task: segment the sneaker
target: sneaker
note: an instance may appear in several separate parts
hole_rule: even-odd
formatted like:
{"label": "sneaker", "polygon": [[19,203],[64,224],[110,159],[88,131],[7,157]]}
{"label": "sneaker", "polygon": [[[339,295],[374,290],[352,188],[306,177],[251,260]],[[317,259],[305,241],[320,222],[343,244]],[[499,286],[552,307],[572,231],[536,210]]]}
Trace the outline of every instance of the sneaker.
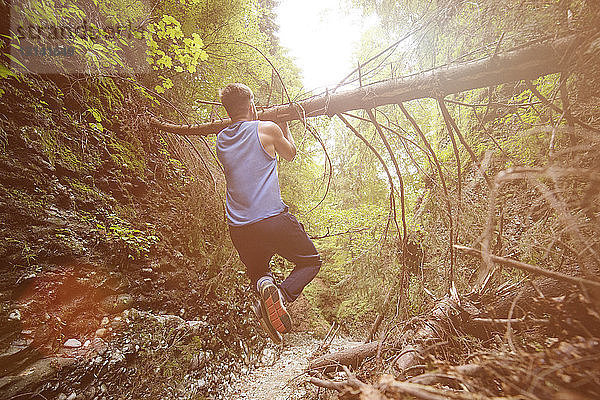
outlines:
{"label": "sneaker", "polygon": [[277,330],[274,329],[268,321],[268,317],[261,306],[261,301],[257,300],[251,307],[257,318],[260,322],[260,324],[263,329],[273,341],[277,344],[281,343],[282,337]]}
{"label": "sneaker", "polygon": [[261,307],[267,315],[268,320],[272,326],[274,328],[280,333],[282,334],[290,332],[292,327],[291,318],[285,307],[282,295],[278,287],[272,281],[266,281],[260,285],[259,290],[261,301]]}

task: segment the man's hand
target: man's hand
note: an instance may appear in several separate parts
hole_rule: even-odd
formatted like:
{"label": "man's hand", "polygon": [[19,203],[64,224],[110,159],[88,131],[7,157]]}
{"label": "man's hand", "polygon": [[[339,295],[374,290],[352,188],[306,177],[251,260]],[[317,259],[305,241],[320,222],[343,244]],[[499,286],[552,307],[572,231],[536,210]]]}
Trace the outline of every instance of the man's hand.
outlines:
{"label": "man's hand", "polygon": [[268,121],[260,121],[258,130],[260,142],[267,153],[273,157],[275,157],[275,152],[288,161],[292,161],[296,154],[296,149],[293,138],[289,130],[287,122],[276,123]]}

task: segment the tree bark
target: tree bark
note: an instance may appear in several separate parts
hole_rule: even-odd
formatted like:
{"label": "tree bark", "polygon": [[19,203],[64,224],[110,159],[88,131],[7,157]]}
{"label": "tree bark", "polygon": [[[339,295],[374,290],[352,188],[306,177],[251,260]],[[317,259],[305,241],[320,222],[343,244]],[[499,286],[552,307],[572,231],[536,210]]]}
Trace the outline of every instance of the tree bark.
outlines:
{"label": "tree bark", "polygon": [[[477,336],[489,337],[490,333],[496,331],[493,324],[482,323],[475,318],[482,316],[481,311],[475,308],[465,299],[459,300],[463,305],[458,305],[458,299],[447,296],[438,301],[427,317],[423,319],[418,329],[405,332],[403,336],[398,342],[405,343],[394,362],[395,369],[400,372],[399,377],[403,379],[407,378],[405,372],[421,364],[423,359],[431,348],[447,339],[446,334],[454,324],[455,329],[461,329]],[[320,357],[311,362],[308,368],[310,372],[330,372],[345,366],[358,367],[366,358],[375,356],[380,342],[375,341]],[[530,285],[526,285],[519,290],[514,286],[508,287],[505,291],[494,294],[485,303],[486,314],[494,318],[506,318],[516,295],[520,292],[522,298],[526,299],[538,296],[537,289]],[[543,296],[548,297],[558,296],[565,293],[565,288],[552,279],[545,278],[536,281],[535,287],[540,289]],[[520,313],[513,318],[521,318],[525,314]],[[530,321],[534,324],[547,321]],[[526,300],[523,304],[534,304]],[[460,311],[466,311],[469,316]],[[387,345],[383,344],[384,350]]]}
{"label": "tree bark", "polygon": [[[296,103],[292,103],[268,108],[258,114],[258,120],[288,121],[323,115],[330,115],[357,109],[374,108],[382,105],[400,103],[416,99],[429,97],[436,98],[468,90],[521,80],[529,80],[564,70],[567,60],[563,56],[581,42],[580,38],[573,35],[559,39],[551,40],[474,61],[438,68],[406,77],[388,80],[337,93],[327,93]],[[183,135],[206,135],[215,134],[232,123],[229,119],[217,122],[189,125],[182,125],[164,122],[153,118],[151,123],[162,130]]]}
{"label": "tree bark", "polygon": [[375,341],[337,352],[331,354],[327,354],[316,359],[310,363],[308,368],[310,372],[329,372],[334,371],[342,366],[351,366],[355,368],[365,359],[376,354],[380,341]]}
{"label": "tree bark", "polygon": [[[395,362],[395,367],[402,372],[418,364],[426,352],[426,348],[432,344],[432,342],[443,341],[444,332],[447,331],[453,317],[459,313],[459,309],[454,300],[447,296],[438,302],[428,318],[424,321],[421,327],[414,334],[406,335],[409,343],[405,345],[400,355]],[[314,360],[309,366],[309,370],[324,372],[330,372],[343,365],[356,367],[368,357],[375,356],[380,342],[376,341],[331,354],[325,355]]]}
{"label": "tree bark", "polygon": [[395,368],[403,374],[409,369],[419,364],[427,352],[427,348],[433,344],[445,340],[445,332],[447,332],[454,317],[459,314],[460,310],[457,304],[449,295],[439,301],[429,317],[415,333],[411,338],[409,344],[405,346],[394,364]]}

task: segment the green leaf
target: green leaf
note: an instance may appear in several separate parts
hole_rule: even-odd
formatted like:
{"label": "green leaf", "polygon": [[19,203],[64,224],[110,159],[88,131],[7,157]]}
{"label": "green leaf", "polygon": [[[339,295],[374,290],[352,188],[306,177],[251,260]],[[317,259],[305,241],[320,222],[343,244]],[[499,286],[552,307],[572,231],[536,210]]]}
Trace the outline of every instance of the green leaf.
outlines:
{"label": "green leaf", "polygon": [[10,76],[13,77],[17,77],[17,75],[12,71],[1,63],[0,64],[0,78],[4,79]]}
{"label": "green leaf", "polygon": [[3,54],[9,58],[14,62],[18,64],[24,68],[25,69],[27,69],[27,67],[23,64],[16,58],[12,55],[8,53],[1,53]]}
{"label": "green leaf", "polygon": [[94,108],[90,108],[92,109],[88,109],[94,118],[97,122],[101,122],[102,121],[102,117],[100,111]]}
{"label": "green leaf", "polygon": [[102,132],[104,129],[102,124],[100,123],[88,123],[89,126],[98,130]]}

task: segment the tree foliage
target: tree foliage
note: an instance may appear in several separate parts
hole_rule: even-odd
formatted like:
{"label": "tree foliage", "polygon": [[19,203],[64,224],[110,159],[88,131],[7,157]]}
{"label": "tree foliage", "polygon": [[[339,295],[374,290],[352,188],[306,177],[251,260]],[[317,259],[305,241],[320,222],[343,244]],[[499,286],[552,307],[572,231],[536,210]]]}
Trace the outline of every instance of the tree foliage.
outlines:
{"label": "tree foliage", "polygon": [[[412,101],[404,105],[425,135],[441,165],[441,171],[448,187],[448,195],[444,193],[432,156],[403,113],[394,105],[379,107],[374,113],[379,123],[393,129],[385,133],[403,177],[410,246],[404,248],[393,215],[400,219],[399,178],[392,172],[396,198],[395,207],[390,207],[388,178],[375,155],[336,118],[311,122],[325,139],[333,167],[330,172],[315,142],[305,141],[300,166],[283,169],[284,177],[290,175],[288,197],[298,200],[299,210],[326,257],[321,277],[337,297],[331,318],[361,314],[359,320],[365,321],[364,314],[378,311],[372,304],[382,304],[387,291],[392,290],[395,300],[403,296],[408,302],[403,312],[418,312],[423,306],[422,285],[440,295],[448,289],[450,258],[457,258],[453,279],[459,289],[469,291],[477,280],[472,260],[450,254],[448,246],[449,224],[445,198],[449,196],[454,242],[477,246],[487,243],[496,252],[522,257],[532,263],[562,265],[566,262],[573,268],[583,259],[595,265],[594,256],[580,248],[588,240],[567,234],[561,238],[577,249],[568,261],[552,236],[570,229],[560,215],[568,209],[571,215],[580,213],[578,194],[567,189],[578,177],[572,176],[546,187],[530,179],[490,190],[478,169],[482,166],[490,180],[508,168],[566,168],[551,156],[553,145],[565,152],[578,140],[589,140],[570,130],[568,119],[549,109],[524,82],[508,82],[497,87],[478,89],[451,96],[439,94],[465,140],[465,146],[443,116],[437,99]],[[597,6],[586,2],[491,2],[354,1],[348,4],[361,6],[365,14],[376,14],[381,22],[365,34],[356,55],[362,67],[340,83],[341,89],[363,84],[401,77],[431,68],[478,59],[549,37],[573,34],[598,37],[594,19],[598,14]],[[569,105],[559,91],[566,89],[568,96],[578,96],[579,106],[572,106],[590,120],[594,117],[585,103],[593,101],[593,97],[583,96],[597,80],[588,72],[598,70],[596,57],[573,61],[571,70],[537,79],[532,83],[545,99],[552,99],[563,109]],[[366,112],[358,111],[349,120],[383,158],[390,171],[394,171],[394,162]],[[552,205],[554,193],[566,190],[562,212]],[[591,238],[595,231],[584,217],[576,223]],[[521,274],[494,274],[498,281],[519,279]],[[327,195],[318,208],[310,210],[323,198],[329,173],[333,177]],[[293,179],[312,176],[314,185],[302,185]],[[399,288],[399,283],[409,281],[411,287]],[[585,190],[591,190],[593,182],[587,181]],[[494,220],[489,228],[490,206]],[[588,166],[591,159],[577,159]]]}

